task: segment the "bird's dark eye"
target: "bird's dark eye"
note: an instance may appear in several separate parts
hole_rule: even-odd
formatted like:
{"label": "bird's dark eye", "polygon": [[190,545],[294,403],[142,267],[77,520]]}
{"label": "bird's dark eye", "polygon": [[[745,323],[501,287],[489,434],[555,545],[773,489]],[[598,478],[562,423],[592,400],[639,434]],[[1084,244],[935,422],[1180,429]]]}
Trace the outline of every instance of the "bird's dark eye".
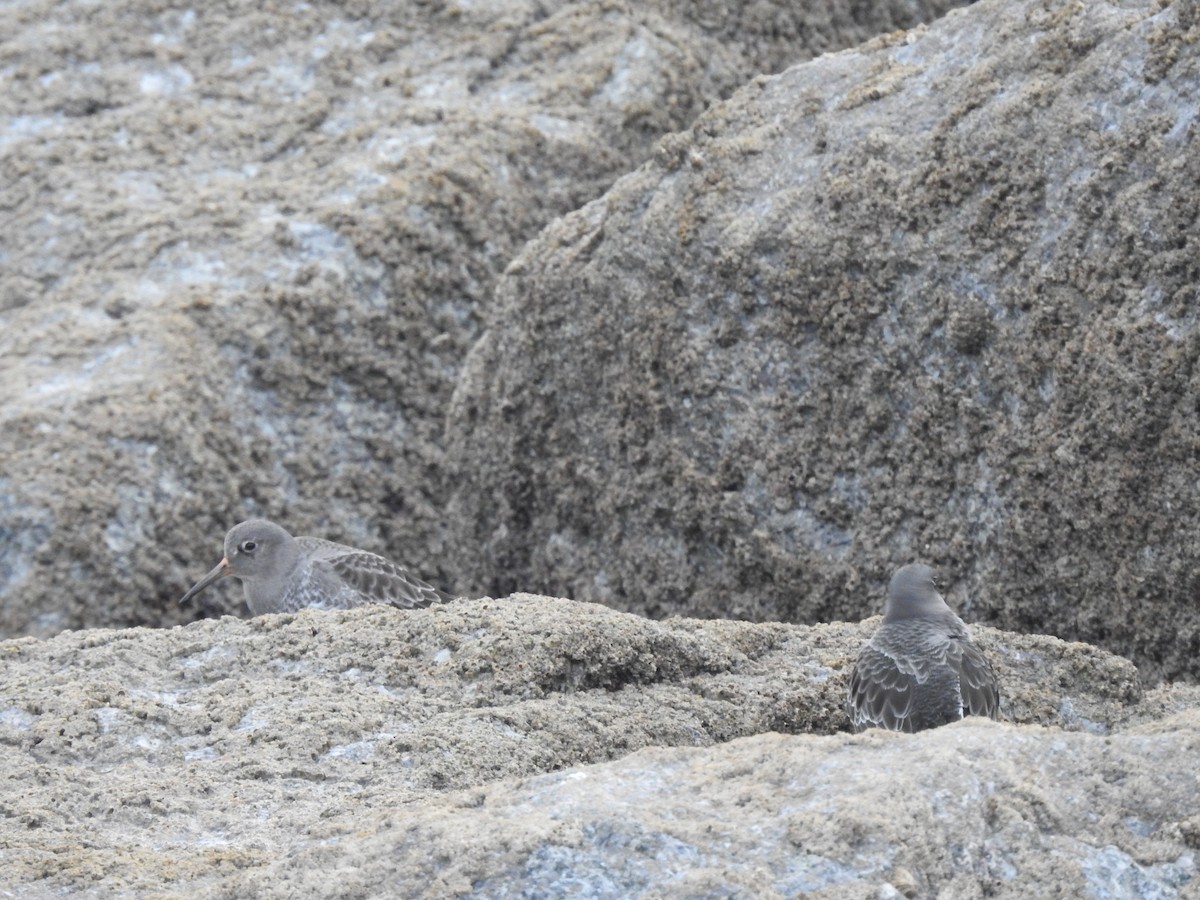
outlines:
{"label": "bird's dark eye", "polygon": [[257,543],[251,539],[246,541],[242,542],[239,548],[241,552],[248,553],[253,553],[257,547]]}

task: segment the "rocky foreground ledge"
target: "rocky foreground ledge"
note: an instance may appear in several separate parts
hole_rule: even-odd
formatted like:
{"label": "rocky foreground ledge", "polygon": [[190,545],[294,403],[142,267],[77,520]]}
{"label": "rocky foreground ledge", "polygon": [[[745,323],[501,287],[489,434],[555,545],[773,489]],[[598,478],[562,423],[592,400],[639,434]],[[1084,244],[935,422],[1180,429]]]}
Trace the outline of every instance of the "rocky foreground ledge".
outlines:
{"label": "rocky foreground ledge", "polygon": [[91,630],[1,642],[0,747],[3,753],[0,889],[7,892],[235,896],[791,896],[806,890],[821,896],[1187,896],[1196,890],[1200,837],[1200,688],[1176,686],[1144,691],[1132,663],[1087,645],[978,627],[974,633],[1000,672],[1006,722],[971,721],[918,735],[848,734],[843,700],[850,664],[873,623],[807,626],[679,619],[658,622],[584,603],[522,594],[411,612],[380,608],[203,621],[172,629]]}

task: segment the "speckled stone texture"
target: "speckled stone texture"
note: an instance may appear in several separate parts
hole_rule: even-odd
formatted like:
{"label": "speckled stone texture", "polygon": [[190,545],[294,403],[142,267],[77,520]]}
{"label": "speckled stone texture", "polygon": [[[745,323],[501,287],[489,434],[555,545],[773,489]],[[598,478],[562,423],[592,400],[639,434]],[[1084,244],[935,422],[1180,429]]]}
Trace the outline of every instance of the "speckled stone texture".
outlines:
{"label": "speckled stone texture", "polygon": [[[291,527],[407,561],[436,583],[466,591],[446,558],[444,416],[463,358],[480,331],[497,274],[544,224],[590,200],[646,157],[655,138],[688,125],[704,108],[753,76],[941,14],[950,0],[750,4],[651,2],[313,3],[169,6],[147,0],[94,4],[34,0],[4,7],[0,41],[0,633],[50,635],[65,627],[180,621],[174,606],[199,556],[235,522],[259,514]],[[214,593],[214,608],[237,609],[240,598]]]}
{"label": "speckled stone texture", "polygon": [[[0,639],[0,895],[224,897],[521,896],[662,897],[1196,897],[1200,736],[1195,557],[1197,502],[1195,128],[1200,28],[1196,3],[985,1],[930,25],[760,79],[690,123],[749,77],[932,15],[937,4],[647,3],[300,4],[239,11],[37,1],[5,9],[0,48],[0,633],[55,636]],[[460,593],[541,587],[604,605],[523,594],[408,611],[380,608],[62,632],[64,626],[179,622],[174,603],[233,523],[252,514],[390,556]],[[846,732],[848,673],[882,606],[884,578],[914,556],[935,564],[1000,680],[1001,722],[969,720],[913,736]],[[811,625],[733,619],[854,620]]]}
{"label": "speckled stone texture", "polygon": [[1200,687],[1144,689],[1130,662],[1085,645],[979,627],[975,636],[999,672],[1005,721],[970,720],[916,735],[847,734],[846,686],[857,649],[878,621],[811,626],[679,619],[657,622],[595,605],[528,594],[407,611],[379,607],[209,620],[171,629],[96,630],[0,641],[0,893],[198,896],[501,896],[709,896],[725,888],[768,898],[812,888],[829,897],[865,897],[913,884],[923,896],[1134,896],[1167,896],[1196,876]]}
{"label": "speckled stone texture", "polygon": [[1096,643],[1133,658],[1147,680],[1200,676],[1200,377],[1197,86],[1200,82],[1200,19],[1195,2],[985,2],[930,24],[758,79],[658,146],[651,161],[616,183],[604,197],[553,223],[515,259],[498,286],[496,306],[460,380],[448,433],[455,470],[456,570],[482,590],[534,589],[645,612],[814,622],[862,617],[896,566],[919,559],[941,569],[967,619]]}

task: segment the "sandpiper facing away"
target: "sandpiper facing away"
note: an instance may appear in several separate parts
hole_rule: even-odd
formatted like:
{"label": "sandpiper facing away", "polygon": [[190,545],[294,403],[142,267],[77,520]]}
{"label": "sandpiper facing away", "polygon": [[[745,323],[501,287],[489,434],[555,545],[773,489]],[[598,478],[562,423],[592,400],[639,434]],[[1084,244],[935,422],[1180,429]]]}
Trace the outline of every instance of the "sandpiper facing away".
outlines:
{"label": "sandpiper facing away", "polygon": [[403,608],[426,607],[452,598],[426,583],[401,566],[373,553],[313,537],[294,537],[276,523],[254,518],[234,526],[225,537],[223,560],[180,599],[182,604],[228,574],[241,579],[251,614],[291,612],[307,607],[343,609],[370,603],[388,604]]}
{"label": "sandpiper facing away", "polygon": [[856,730],[877,726],[896,731],[914,732],[947,724],[970,714],[997,718],[999,703],[998,683],[991,665],[971,639],[966,625],[946,604],[934,585],[933,571],[927,565],[913,564],[900,568],[890,580],[883,623],[861,651],[850,679],[849,698],[851,717]]}

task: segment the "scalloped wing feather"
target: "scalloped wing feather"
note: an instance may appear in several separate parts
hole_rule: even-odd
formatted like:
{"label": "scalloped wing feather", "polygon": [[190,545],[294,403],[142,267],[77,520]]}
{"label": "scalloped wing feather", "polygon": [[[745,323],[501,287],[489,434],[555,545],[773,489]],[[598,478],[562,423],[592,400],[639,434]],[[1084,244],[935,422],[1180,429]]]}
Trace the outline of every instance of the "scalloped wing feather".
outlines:
{"label": "scalloped wing feather", "polygon": [[960,678],[960,688],[965,709],[968,714],[988,717],[996,720],[999,713],[999,693],[997,679],[993,668],[984,654],[972,643],[966,642],[962,645],[962,651],[958,667]]}
{"label": "scalloped wing feather", "polygon": [[316,538],[299,538],[304,548],[309,553],[314,568],[324,569],[326,575],[335,577],[359,595],[362,603],[385,603],[401,608],[418,608],[446,602],[450,597],[417,577],[403,566],[375,554]]}
{"label": "scalloped wing feather", "polygon": [[892,656],[869,643],[860,654],[851,677],[850,688],[851,717],[856,731],[873,726],[899,731],[911,731],[912,713],[916,694],[917,680],[913,673],[904,671]]}

